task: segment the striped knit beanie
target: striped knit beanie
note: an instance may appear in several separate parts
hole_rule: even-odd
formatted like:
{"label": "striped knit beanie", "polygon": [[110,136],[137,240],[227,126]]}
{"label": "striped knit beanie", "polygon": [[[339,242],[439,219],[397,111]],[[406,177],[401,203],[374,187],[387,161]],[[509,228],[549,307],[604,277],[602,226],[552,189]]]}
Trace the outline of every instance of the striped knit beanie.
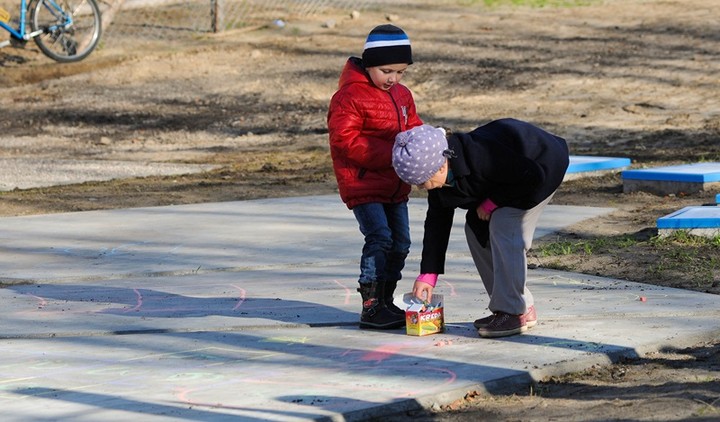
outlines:
{"label": "striped knit beanie", "polygon": [[393,64],[398,64],[403,63],[412,64],[412,54],[410,42],[408,37],[403,30],[393,25],[386,24],[375,27],[369,34],[366,40],[362,57],[363,64],[365,68]]}

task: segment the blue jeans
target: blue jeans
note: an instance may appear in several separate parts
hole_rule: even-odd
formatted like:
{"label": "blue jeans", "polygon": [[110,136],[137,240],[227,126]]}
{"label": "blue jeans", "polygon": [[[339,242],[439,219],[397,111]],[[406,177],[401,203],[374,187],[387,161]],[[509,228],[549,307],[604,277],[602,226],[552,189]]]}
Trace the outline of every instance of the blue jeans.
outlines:
{"label": "blue jeans", "polygon": [[411,243],[407,202],[395,204],[370,203],[354,206],[353,212],[359,224],[359,228],[365,239],[361,258],[359,283],[364,284],[379,281],[397,281],[401,279],[401,272],[404,267]]}

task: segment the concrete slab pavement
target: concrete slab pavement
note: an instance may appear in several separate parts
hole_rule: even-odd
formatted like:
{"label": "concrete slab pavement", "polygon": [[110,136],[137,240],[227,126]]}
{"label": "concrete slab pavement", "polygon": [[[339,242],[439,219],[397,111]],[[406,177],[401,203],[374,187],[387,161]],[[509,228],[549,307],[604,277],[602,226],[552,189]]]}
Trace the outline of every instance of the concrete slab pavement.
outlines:
{"label": "concrete slab pavement", "polygon": [[[5,420],[44,420],[109,421],[140,417],[144,420],[357,420],[398,410],[453,401],[469,390],[499,391],[549,375],[566,373],[624,356],[640,354],[667,346],[684,347],[719,333],[720,302],[712,295],[547,270],[528,271],[541,323],[525,335],[495,340],[479,339],[471,321],[486,314],[487,299],[465,246],[459,213],[448,257],[447,275],[441,278],[438,291],[445,295],[447,333],[414,338],[397,329],[385,332],[358,330],[359,295],[355,290],[360,239],[353,216],[334,195],[8,218],[0,220],[0,267],[6,288],[0,290],[4,311],[0,319],[0,402]],[[578,221],[611,211],[597,208],[550,206],[541,221],[537,237]],[[419,245],[425,206],[423,199],[410,201],[414,245]],[[419,267],[419,246],[414,246],[405,271],[407,288]]]}
{"label": "concrete slab pavement", "polygon": [[[37,158],[0,158],[0,191],[9,191],[15,189],[24,189],[81,183],[91,181],[104,181],[137,177],[178,175],[198,173],[211,170],[218,166],[208,165],[106,160],[49,159]],[[14,139],[2,139],[6,144],[18,141]]]}

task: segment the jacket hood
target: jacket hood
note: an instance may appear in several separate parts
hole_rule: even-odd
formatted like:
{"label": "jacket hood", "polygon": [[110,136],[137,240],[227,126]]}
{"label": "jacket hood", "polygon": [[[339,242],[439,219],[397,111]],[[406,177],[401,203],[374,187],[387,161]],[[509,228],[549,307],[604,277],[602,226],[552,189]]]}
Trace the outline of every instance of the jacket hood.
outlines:
{"label": "jacket hood", "polygon": [[355,83],[360,83],[373,84],[369,76],[362,65],[361,59],[357,57],[350,57],[347,61],[342,71],[339,79],[338,86],[340,88],[347,85]]}

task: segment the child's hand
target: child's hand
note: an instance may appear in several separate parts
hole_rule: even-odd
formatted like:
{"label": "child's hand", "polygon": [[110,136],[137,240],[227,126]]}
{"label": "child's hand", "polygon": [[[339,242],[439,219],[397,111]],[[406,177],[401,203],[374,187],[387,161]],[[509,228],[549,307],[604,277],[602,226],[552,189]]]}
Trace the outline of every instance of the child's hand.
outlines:
{"label": "child's hand", "polygon": [[431,273],[421,273],[416,279],[413,288],[413,295],[423,301],[430,302],[431,300],[433,288],[434,288],[437,282],[438,275]]}
{"label": "child's hand", "polygon": [[427,283],[422,281],[416,280],[413,286],[412,292],[414,296],[426,302],[431,302],[432,294],[434,287]]}
{"label": "child's hand", "polygon": [[480,220],[489,221],[491,217],[492,212],[499,207],[495,203],[489,199],[486,199],[476,208],[477,214]]}

